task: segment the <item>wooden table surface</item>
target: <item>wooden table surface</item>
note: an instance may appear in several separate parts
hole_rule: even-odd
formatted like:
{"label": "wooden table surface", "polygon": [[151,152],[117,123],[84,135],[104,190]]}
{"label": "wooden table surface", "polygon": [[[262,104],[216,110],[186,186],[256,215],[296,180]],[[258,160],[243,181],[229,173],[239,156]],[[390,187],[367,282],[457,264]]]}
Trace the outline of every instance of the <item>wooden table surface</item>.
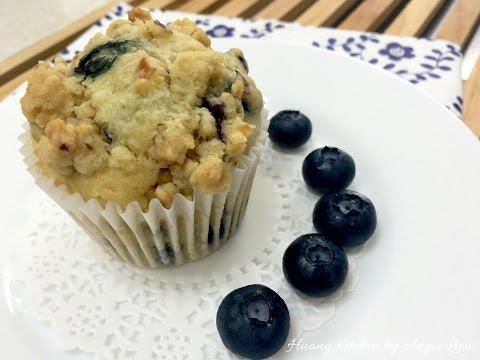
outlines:
{"label": "wooden table surface", "polygon": [[[420,37],[427,36],[431,38],[448,40],[458,44],[466,51],[473,35],[476,31],[480,22],[480,0],[296,0],[131,0],[126,2],[134,6],[218,15],[277,19],[285,21],[294,21],[305,25],[333,27],[343,29],[378,32],[388,34]],[[104,6],[5,60],[0,63],[0,99],[4,98],[27,78],[31,68],[40,60],[51,58],[116,5],[120,1],[110,1]],[[476,135],[480,137],[480,61],[477,60],[473,71],[465,82],[463,108],[463,117],[465,122]]]}

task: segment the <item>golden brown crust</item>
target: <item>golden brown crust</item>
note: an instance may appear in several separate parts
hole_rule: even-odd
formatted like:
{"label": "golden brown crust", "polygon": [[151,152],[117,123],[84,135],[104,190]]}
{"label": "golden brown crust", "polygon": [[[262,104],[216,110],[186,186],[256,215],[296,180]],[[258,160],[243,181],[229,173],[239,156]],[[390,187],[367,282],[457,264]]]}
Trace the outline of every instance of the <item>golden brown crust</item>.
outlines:
{"label": "golden brown crust", "polygon": [[146,10],[134,9],[129,15],[129,19],[112,22],[105,35],[96,34],[70,65],[58,60],[52,67],[47,63],[38,64],[29,81],[27,92],[21,101],[23,111],[30,123],[36,152],[43,164],[46,173],[87,199],[96,198],[103,204],[111,200],[125,206],[132,201],[139,201],[143,208],[148,207],[148,201],[157,197],[165,207],[171,206],[175,194],[179,193],[191,198],[194,190],[211,193],[228,191],[231,184],[231,171],[258,133],[263,100],[261,94],[246,72],[243,54],[237,49],[223,54],[210,49],[210,40],[201,29],[188,19],[178,20],[166,27],[153,19]]}

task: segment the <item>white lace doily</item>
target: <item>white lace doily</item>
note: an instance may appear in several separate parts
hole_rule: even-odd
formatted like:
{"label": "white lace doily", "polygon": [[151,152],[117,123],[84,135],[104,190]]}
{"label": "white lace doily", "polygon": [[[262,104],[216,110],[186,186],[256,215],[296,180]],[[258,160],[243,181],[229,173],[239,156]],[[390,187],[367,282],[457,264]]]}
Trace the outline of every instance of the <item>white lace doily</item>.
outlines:
{"label": "white lace doily", "polygon": [[290,338],[299,337],[302,332],[317,329],[334,315],[336,301],[346,292],[353,291],[358,280],[355,274],[356,258],[363,252],[363,246],[348,254],[350,267],[346,283],[340,291],[323,300],[304,299],[294,292],[284,279],[281,267],[283,253],[288,244],[301,234],[312,232],[311,213],[318,197],[308,192],[301,176],[301,161],[314,146],[296,153],[283,153],[272,149],[268,143],[259,166],[245,217],[237,234],[218,251],[205,259],[178,268],[162,270],[146,270],[132,267],[118,262],[102,252],[55,203],[47,199],[31,204],[39,215],[33,222],[25,226],[25,233],[12,257],[11,271],[15,289],[22,285],[22,291],[16,291],[17,299],[28,314],[51,325],[57,345],[64,350],[79,349],[93,354],[96,360],[119,359],[139,360],[182,359],[199,359],[199,353],[206,359],[228,359],[236,358],[223,347],[215,326],[216,311],[222,298],[231,291],[247,284],[262,283],[277,291],[289,306],[292,324]]}

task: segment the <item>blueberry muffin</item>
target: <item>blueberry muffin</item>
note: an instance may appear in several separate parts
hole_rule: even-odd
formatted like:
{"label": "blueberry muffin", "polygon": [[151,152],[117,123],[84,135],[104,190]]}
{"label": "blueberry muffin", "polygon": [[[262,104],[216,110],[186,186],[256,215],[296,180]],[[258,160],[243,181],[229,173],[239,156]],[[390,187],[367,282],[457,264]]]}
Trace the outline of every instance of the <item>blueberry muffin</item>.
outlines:
{"label": "blueberry muffin", "polygon": [[[163,209],[170,209],[178,196],[194,203],[196,197],[210,194],[229,194],[240,160],[250,154],[253,147],[257,146],[261,126],[263,103],[262,95],[249,75],[247,63],[240,49],[232,49],[225,53],[214,51],[210,46],[210,40],[203,31],[188,19],[178,20],[166,26],[151,17],[150,13],[137,8],[130,12],[128,20],[117,20],[110,25],[105,34],[97,33],[70,64],[58,58],[52,66],[46,62],[39,62],[30,78],[26,94],[21,100],[22,110],[29,122],[32,146],[38,168],[43,176],[53,179],[57,189],[61,184],[68,194],[80,194],[83,201],[95,200],[104,210],[109,203],[115,203],[120,213],[133,203],[146,215],[153,204],[160,203]],[[248,169],[237,187],[248,197],[252,169]],[[90,216],[94,223],[91,231],[104,242],[109,239],[98,225],[98,216]],[[193,226],[190,231],[199,234],[196,238],[207,238],[210,225],[200,231]],[[232,207],[238,201],[245,203],[245,199],[229,199]],[[173,229],[175,220],[169,219],[169,227]],[[234,209],[228,209],[229,217],[233,217]],[[226,195],[223,207],[228,203]],[[78,223],[84,222],[76,216]],[[131,231],[135,231],[127,221]]]}

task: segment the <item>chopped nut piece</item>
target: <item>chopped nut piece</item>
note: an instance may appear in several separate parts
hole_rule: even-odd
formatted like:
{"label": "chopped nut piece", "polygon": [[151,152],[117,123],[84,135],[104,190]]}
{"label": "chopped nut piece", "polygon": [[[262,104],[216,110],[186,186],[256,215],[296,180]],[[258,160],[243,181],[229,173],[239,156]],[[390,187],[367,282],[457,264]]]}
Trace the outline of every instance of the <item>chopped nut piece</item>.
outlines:
{"label": "chopped nut piece", "polygon": [[140,20],[146,22],[144,21],[152,20],[151,14],[147,11],[137,7],[133,9],[128,13],[128,20],[132,22],[136,20]]}

